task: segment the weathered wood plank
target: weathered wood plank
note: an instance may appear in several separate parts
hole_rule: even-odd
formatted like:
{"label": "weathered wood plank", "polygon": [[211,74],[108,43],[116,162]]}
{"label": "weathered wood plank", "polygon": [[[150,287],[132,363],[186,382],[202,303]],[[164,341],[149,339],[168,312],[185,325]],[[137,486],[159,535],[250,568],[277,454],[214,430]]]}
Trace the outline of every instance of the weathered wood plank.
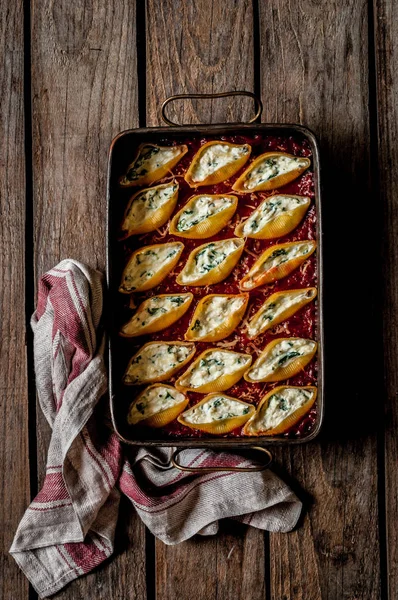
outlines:
{"label": "weathered wood plank", "polygon": [[28,598],[28,582],[8,552],[16,529],[30,498],[28,446],[28,400],[27,377],[24,279],[25,275],[25,173],[24,150],[24,66],[23,3],[19,0],[10,4],[7,0],[1,0],[0,5],[0,54],[1,58],[0,77],[1,94],[0,99],[0,265],[0,304],[2,317],[0,321],[0,369],[1,375],[0,400],[0,598]]}
{"label": "weathered wood plank", "polygon": [[[253,26],[252,3],[247,0],[223,0],[219,3],[212,0],[196,0],[192,2],[147,0],[147,126],[160,125],[160,105],[170,95],[185,93],[210,93],[246,89],[253,92],[254,81],[253,62]],[[178,123],[219,123],[244,120],[253,114],[252,101],[242,98],[176,102],[169,106],[168,116]]]}
{"label": "weathered wood plank", "polygon": [[[105,223],[107,152],[112,137],[122,129],[138,125],[135,43],[135,4],[128,1],[99,1],[92,3],[68,2],[33,2],[32,19],[32,69],[33,99],[35,239],[34,250],[37,277],[64,257],[72,257],[86,262],[103,270],[105,261]],[[119,598],[135,597],[140,600],[146,597],[145,584],[145,534],[143,525],[126,506],[122,518],[126,526],[124,552],[98,571],[74,583],[58,596],[76,600],[95,596]],[[39,479],[42,479],[49,436],[48,426],[39,415],[38,428]]]}
{"label": "weathered wood plank", "polygon": [[216,599],[261,600],[265,599],[265,576],[264,567],[266,559],[262,532],[251,528],[247,529],[234,523],[223,523],[216,538],[197,537],[174,547],[167,546],[158,541],[156,545],[156,576],[157,600],[173,600],[177,597],[181,600],[188,600],[194,598],[200,600]]}
{"label": "weathered wood plank", "polygon": [[[251,2],[198,0],[194,2],[149,0],[147,6],[147,124],[152,126],[160,123],[159,107],[164,99],[172,94],[194,92],[214,92],[235,89],[253,90],[254,83],[253,62],[253,20]],[[156,541],[156,578],[157,600],[191,599],[202,600],[239,598],[255,600],[264,598],[264,537],[261,532],[239,528],[235,525],[215,538],[197,538],[172,548]],[[244,119],[252,112],[251,101],[236,99],[193,102],[186,101],[170,108],[169,117],[180,123],[209,122],[221,122]]]}
{"label": "weathered wood plank", "polygon": [[359,303],[355,300],[359,287],[377,267],[378,256],[369,256],[369,262],[355,261],[355,277],[343,261],[344,240],[350,240],[350,247],[366,243],[372,230],[374,199],[370,190],[368,88],[368,20],[367,3],[363,0],[338,1],[326,9],[323,4],[306,0],[295,4],[273,0],[260,4],[262,97],[266,108],[266,120],[272,122],[300,122],[313,129],[320,139],[323,171],[323,197],[325,233],[326,335],[327,358],[326,369],[326,392],[327,418],[322,442],[289,451],[281,448],[278,459],[313,499],[304,523],[295,533],[270,536],[272,598],[288,600],[310,600],[352,598],[371,600],[380,598],[377,489],[376,419],[374,411],[374,393],[382,384],[371,362],[375,352],[341,357],[348,349],[340,343],[347,327],[339,327],[337,319],[344,316],[341,298],[351,298],[350,331],[359,348],[374,346],[380,350],[376,321],[368,319],[375,301],[372,287],[367,285],[367,301]]}
{"label": "weathered wood plank", "polygon": [[398,514],[397,491],[398,479],[396,469],[398,450],[397,430],[398,426],[398,347],[397,325],[398,303],[398,250],[397,246],[398,232],[398,151],[397,147],[398,121],[397,95],[398,91],[398,51],[395,40],[398,32],[398,5],[391,0],[376,0],[374,4],[374,15],[376,62],[378,119],[378,141],[380,208],[383,216],[382,281],[384,337],[385,405],[386,426],[385,435],[385,450],[386,511],[388,590],[390,599],[398,597]]}

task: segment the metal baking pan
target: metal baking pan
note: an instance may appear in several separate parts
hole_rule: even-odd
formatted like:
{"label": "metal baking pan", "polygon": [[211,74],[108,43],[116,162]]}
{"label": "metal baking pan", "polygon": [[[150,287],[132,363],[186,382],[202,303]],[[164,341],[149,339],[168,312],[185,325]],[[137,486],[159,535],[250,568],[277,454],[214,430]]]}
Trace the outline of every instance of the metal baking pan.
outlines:
{"label": "metal baking pan", "polygon": [[[166,100],[162,108],[162,115],[165,123],[172,124],[165,114],[165,107],[171,100],[196,97],[218,97],[228,95],[247,95],[255,99],[257,104],[257,114],[247,123],[218,124],[210,125],[189,125],[133,129],[122,132],[115,137],[110,146],[108,168],[107,197],[107,264],[106,268],[108,292],[109,368],[109,385],[111,413],[114,430],[123,442],[135,446],[176,446],[180,452],[182,448],[236,449],[241,448],[299,444],[312,440],[319,434],[324,414],[324,353],[323,298],[322,233],[320,169],[318,143],[313,133],[303,126],[292,124],[276,124],[252,123],[261,113],[261,102],[249,92],[235,92],[222,94],[174,96]],[[125,403],[119,401],[122,385],[120,379],[120,362],[118,352],[119,337],[113,324],[117,299],[121,256],[117,256],[115,232],[121,217],[118,181],[121,165],[126,165],[136,147],[143,142],[158,143],[166,138],[170,141],[181,140],[192,135],[218,136],[255,134],[288,136],[297,134],[306,138],[311,147],[314,177],[317,232],[317,286],[318,290],[317,303],[318,378],[317,414],[313,429],[307,436],[299,438],[290,438],[282,436],[264,436],[256,438],[233,437],[145,439],[133,439],[126,418],[127,414]]]}

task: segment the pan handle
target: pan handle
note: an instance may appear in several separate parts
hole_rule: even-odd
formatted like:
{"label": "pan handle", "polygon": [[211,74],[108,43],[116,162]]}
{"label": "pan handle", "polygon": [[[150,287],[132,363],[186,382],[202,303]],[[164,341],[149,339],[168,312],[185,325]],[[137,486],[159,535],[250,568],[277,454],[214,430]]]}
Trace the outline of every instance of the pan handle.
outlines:
{"label": "pan handle", "polygon": [[176,100],[189,99],[208,99],[229,97],[236,96],[246,96],[251,98],[254,100],[256,111],[254,117],[247,121],[248,124],[252,123],[258,119],[262,113],[263,107],[260,98],[251,92],[243,90],[244,91],[235,91],[215,93],[191,93],[174,95],[167,98],[163,103],[161,107],[161,115],[164,122],[169,125],[174,126],[180,126],[180,124],[174,122],[169,119],[166,114],[166,108],[169,103]]}
{"label": "pan handle", "polygon": [[229,466],[221,467],[190,467],[180,464],[177,460],[178,455],[185,450],[182,448],[175,450],[171,458],[171,462],[174,467],[182,471],[192,473],[203,473],[224,472],[228,471],[239,472],[257,472],[265,470],[271,465],[273,458],[271,453],[268,449],[256,446],[252,446],[250,449],[262,452],[266,455],[267,459],[265,463],[261,465],[252,467],[227,467]]}

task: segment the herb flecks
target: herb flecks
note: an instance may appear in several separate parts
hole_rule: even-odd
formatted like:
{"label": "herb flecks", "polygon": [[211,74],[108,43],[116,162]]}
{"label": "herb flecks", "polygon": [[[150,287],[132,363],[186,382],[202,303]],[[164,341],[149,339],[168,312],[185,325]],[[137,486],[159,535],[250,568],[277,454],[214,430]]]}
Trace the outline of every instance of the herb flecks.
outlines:
{"label": "herb flecks", "polygon": [[287,353],[278,360],[278,366],[281,367],[287,362],[296,357],[301,356],[301,353],[296,351],[292,351]]}

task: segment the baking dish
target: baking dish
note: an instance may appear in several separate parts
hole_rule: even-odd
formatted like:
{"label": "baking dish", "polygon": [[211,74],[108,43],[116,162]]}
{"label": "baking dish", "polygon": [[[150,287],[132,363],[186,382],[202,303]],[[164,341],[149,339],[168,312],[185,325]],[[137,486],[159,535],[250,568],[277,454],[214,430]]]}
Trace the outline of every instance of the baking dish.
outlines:
{"label": "baking dish", "polygon": [[[112,420],[115,431],[123,442],[135,446],[139,445],[154,446],[174,446],[179,449],[195,447],[217,449],[247,448],[298,444],[312,440],[319,434],[324,414],[324,387],[323,370],[324,362],[322,236],[321,201],[319,151],[315,136],[311,131],[300,125],[254,123],[261,113],[261,101],[249,92],[233,92],[229,93],[201,95],[181,95],[168,98],[162,106],[162,118],[170,127],[141,128],[124,131],[116,136],[112,142],[109,153],[107,195],[107,266],[109,345],[109,389]],[[316,216],[316,237],[317,245],[316,260],[317,288],[316,335],[318,344],[317,365],[317,386],[318,390],[315,422],[309,434],[302,437],[270,436],[259,436],[255,440],[243,437],[170,437],[166,438],[156,434],[143,438],[133,437],[126,421],[126,403],[123,399],[123,392],[120,380],[123,352],[115,323],[119,311],[118,288],[120,273],[120,266],[126,259],[121,250],[115,234],[123,212],[124,203],[120,201],[120,191],[118,180],[132,153],[132,149],[143,143],[161,144],[165,141],[183,143],[187,138],[199,136],[216,139],[222,136],[297,136],[306,140],[311,150],[314,179],[314,192]],[[257,110],[256,115],[247,123],[241,123],[206,125],[173,125],[164,112],[167,105],[174,99],[223,97],[227,95],[246,95],[255,99]]]}

